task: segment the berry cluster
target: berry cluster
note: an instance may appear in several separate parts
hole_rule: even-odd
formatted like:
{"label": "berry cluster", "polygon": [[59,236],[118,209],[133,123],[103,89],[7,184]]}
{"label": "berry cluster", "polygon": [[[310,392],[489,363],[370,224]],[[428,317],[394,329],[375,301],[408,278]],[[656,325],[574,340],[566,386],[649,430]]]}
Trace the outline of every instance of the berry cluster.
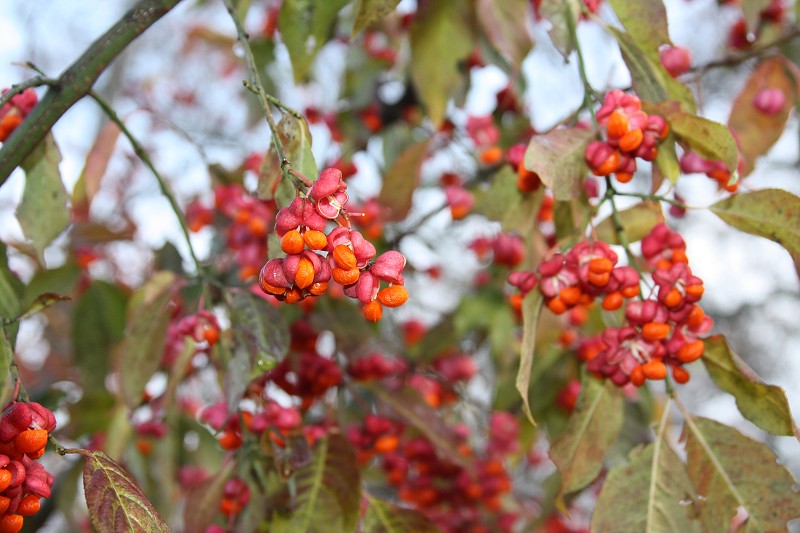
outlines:
{"label": "berry cluster", "polygon": [[[309,296],[316,296],[326,292],[331,279],[343,286],[345,295],[360,301],[364,316],[371,321],[379,321],[384,307],[398,307],[407,301],[408,295],[402,273],[406,261],[403,255],[395,251],[386,252],[376,258],[376,249],[361,233],[351,228],[349,215],[345,208],[348,201],[347,188],[341,171],[335,168],[326,168],[312,185],[307,196],[299,196],[276,214],[275,232],[281,239],[281,248],[286,257],[270,259],[262,268],[259,277],[260,287],[265,293],[288,303],[295,303]],[[339,225],[326,235],[324,231],[329,220]],[[388,284],[381,289],[381,282]]]}
{"label": "berry cluster", "polygon": [[16,533],[22,529],[24,518],[38,512],[40,508],[40,498],[50,498],[54,477],[36,460],[44,454],[49,434],[56,428],[56,421],[52,412],[38,403],[13,402],[0,416],[0,533]]}
{"label": "berry cluster", "polygon": [[[4,142],[31,111],[38,101],[38,97],[35,91],[29,88],[11,98],[0,110],[0,142]],[[6,88],[3,93],[9,92]]]}
{"label": "berry cluster", "polygon": [[[683,173],[698,173],[705,174],[710,178],[718,183],[718,187],[732,193],[738,191],[739,185],[738,181],[729,185],[731,174],[729,169],[722,161],[705,159],[694,151],[687,151],[682,156],[680,160],[680,168]],[[739,154],[740,164],[742,163],[741,154]]]}
{"label": "berry cluster", "polygon": [[636,158],[640,158],[646,161],[652,161],[658,154],[658,143],[664,139],[669,132],[669,127],[664,118],[658,115],[649,115],[642,110],[641,101],[637,96],[615,89],[606,94],[603,104],[596,113],[597,122],[605,128],[605,141],[592,141],[586,148],[585,157],[588,164],[593,173],[598,176],[608,176],[615,174],[617,181],[625,183],[630,181],[637,169]]}
{"label": "berry cluster", "polygon": [[[511,531],[517,518],[515,514],[503,511],[502,497],[511,490],[511,479],[503,463],[503,456],[515,452],[519,434],[518,423],[514,417],[505,413],[495,413],[506,417],[493,416],[490,425],[489,443],[483,457],[475,458],[475,452],[466,441],[469,431],[465,426],[458,426],[455,431],[456,445],[462,460],[469,459],[473,464],[472,470],[465,467],[459,459],[442,457],[428,439],[415,433],[400,422],[384,416],[369,414],[365,416],[362,424],[348,428],[348,437],[358,450],[360,463],[364,464],[374,459],[378,461],[390,485],[394,487],[400,500],[422,512],[446,532],[465,531],[475,532],[492,531]],[[497,517],[492,521],[489,516]]]}
{"label": "berry cluster", "polygon": [[700,336],[709,331],[713,323],[698,304],[703,292],[703,283],[690,269],[685,251],[686,245],[682,237],[663,224],[658,224],[642,241],[643,261],[652,268],[653,295],[645,299],[631,299],[640,294],[640,275],[630,266],[616,266],[617,256],[605,242],[582,241],[565,254],[558,253],[540,264],[536,272],[514,272],[508,281],[525,293],[537,286],[548,308],[556,314],[593,305],[596,298],[602,298],[602,309],[613,311],[625,306],[625,323],[620,327],[608,327],[599,335],[581,340],[577,354],[586,362],[589,370],[622,386],[630,382],[639,387],[647,380],[665,379],[669,366],[677,383],[686,383],[690,375],[682,366],[703,356],[704,346]]}
{"label": "berry cluster", "polygon": [[161,363],[166,367],[171,367],[177,360],[183,351],[187,336],[196,342],[194,356],[207,356],[214,345],[219,341],[220,333],[220,326],[215,316],[210,311],[202,310],[195,314],[173,319],[168,326],[165,347]]}

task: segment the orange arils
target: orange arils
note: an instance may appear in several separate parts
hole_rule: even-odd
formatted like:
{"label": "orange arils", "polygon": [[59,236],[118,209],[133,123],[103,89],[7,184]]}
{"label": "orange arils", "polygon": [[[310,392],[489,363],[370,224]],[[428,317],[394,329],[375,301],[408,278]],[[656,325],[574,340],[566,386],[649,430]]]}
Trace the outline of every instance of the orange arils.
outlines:
{"label": "orange arils", "polygon": [[686,344],[680,348],[677,355],[679,360],[684,363],[692,362],[700,358],[704,352],[704,344],[702,340],[696,340]]}
{"label": "orange arils", "polygon": [[297,271],[295,275],[295,285],[301,289],[305,289],[313,283],[315,272],[313,263],[306,257],[302,257],[298,263]]}
{"label": "orange arils", "polygon": [[654,380],[660,380],[665,378],[667,374],[667,367],[661,359],[653,359],[648,362],[641,365],[642,372],[647,379]]}
{"label": "orange arils", "polygon": [[220,333],[218,328],[211,326],[205,326],[202,331],[203,337],[209,345],[214,345],[219,341]]}
{"label": "orange arils", "polygon": [[636,296],[640,293],[640,287],[637,285],[633,285],[635,286],[625,287],[620,291],[625,298],[632,298]]}
{"label": "orange arils", "polygon": [[627,116],[623,113],[619,111],[614,111],[610,116],[608,120],[607,126],[608,138],[621,138],[628,131],[629,123]]}
{"label": "orange arils", "polygon": [[360,278],[360,273],[359,269],[355,268],[349,270],[345,270],[340,268],[333,268],[332,271],[332,276],[335,281],[340,284],[344,286],[350,285],[356,282]]}
{"label": "orange arils", "polygon": [[695,298],[699,299],[704,292],[704,287],[700,283],[695,285],[690,285],[686,287],[686,294]]}
{"label": "orange arils", "polygon": [[597,257],[589,261],[589,273],[600,274],[610,273],[613,268],[613,264],[611,260],[606,257]]}
{"label": "orange arils", "polygon": [[617,291],[607,294],[603,300],[602,304],[602,308],[608,311],[613,311],[618,309],[622,306],[623,302],[623,298],[621,293]]}
{"label": "orange arils", "polygon": [[691,327],[695,327],[700,326],[705,318],[705,314],[703,310],[699,305],[695,305],[692,309],[687,319],[687,324]]}
{"label": "orange arils", "polygon": [[407,301],[409,296],[406,288],[401,285],[393,285],[380,290],[377,295],[378,301],[385,306],[392,308],[401,306]]}
{"label": "orange arils", "polygon": [[318,282],[313,284],[307,289],[312,295],[317,296],[322,294],[326,292],[328,287],[328,282]]}
{"label": "orange arils", "polygon": [[286,289],[281,287],[276,287],[271,285],[267,283],[262,280],[260,283],[260,287],[266,292],[273,295],[283,295],[286,291]]}
{"label": "orange arils", "polygon": [[595,175],[600,176],[606,176],[611,174],[617,171],[619,167],[619,153],[615,150],[604,162],[597,167],[592,170]]}
{"label": "orange arils", "polygon": [[363,314],[366,319],[372,322],[376,322],[379,321],[382,315],[382,307],[381,303],[376,300],[372,300],[363,306],[362,311]]}
{"label": "orange arils", "polygon": [[10,504],[10,498],[5,496],[0,496],[0,515],[4,514],[8,509]]}
{"label": "orange arils", "polygon": [[674,308],[681,304],[683,300],[682,296],[678,290],[673,288],[668,293],[664,300],[664,304],[669,308]]}
{"label": "orange arils", "polygon": [[16,513],[24,517],[27,516],[31,516],[35,514],[40,510],[41,504],[39,498],[32,494],[30,494],[22,498],[17,508]]}
{"label": "orange arils", "polygon": [[281,239],[281,250],[287,254],[300,254],[304,249],[305,245],[303,236],[295,228],[285,233]]}
{"label": "orange arils", "polygon": [[649,341],[655,341],[665,339],[669,334],[671,329],[669,324],[661,322],[650,322],[643,325],[642,330],[642,337]]}
{"label": "orange arils", "polygon": [[643,133],[641,129],[637,128],[629,131],[622,136],[619,141],[619,148],[623,151],[628,152],[632,152],[636,150],[641,146],[643,139]]}
{"label": "orange arils", "polygon": [[633,368],[629,376],[630,380],[635,386],[639,387],[643,385],[646,379],[644,372],[643,373],[642,365],[638,365]]}
{"label": "orange arils", "polygon": [[220,446],[225,450],[234,450],[238,448],[242,445],[243,441],[240,435],[232,431],[224,431],[220,436],[218,440]]}
{"label": "orange arils", "polygon": [[480,161],[485,165],[494,165],[502,161],[503,157],[503,150],[498,146],[492,146],[482,150],[479,155]]}
{"label": "orange arils", "polygon": [[221,500],[219,505],[219,509],[222,514],[227,517],[232,517],[237,515],[241,512],[242,508],[239,502],[231,498],[226,497]]}
{"label": "orange arils", "polygon": [[634,174],[629,172],[618,172],[615,176],[617,181],[621,183],[626,183],[630,182],[633,178]]}
{"label": "orange arils", "polygon": [[546,304],[549,309],[555,314],[563,314],[567,310],[567,306],[564,303],[558,296],[549,300]]}
{"label": "orange arils", "polygon": [[12,476],[11,472],[6,469],[0,469],[0,492],[4,491],[10,484],[13,476]]}
{"label": "orange arils", "polygon": [[677,366],[672,369],[672,375],[675,381],[680,384],[684,384],[688,382],[690,378],[690,373],[682,367]]}
{"label": "orange arils", "polygon": [[604,273],[600,274],[596,273],[590,271],[588,277],[589,282],[594,285],[600,287],[605,286],[609,282],[610,278],[610,273]]}
{"label": "orange arils", "polygon": [[689,261],[687,256],[685,250],[681,249],[673,249],[672,252],[672,263],[688,263]]}
{"label": "orange arils", "polygon": [[47,430],[41,429],[28,429],[19,433],[14,440],[14,445],[18,451],[25,454],[38,452],[41,449],[46,445],[48,438],[48,434]]}
{"label": "orange arils", "polygon": [[317,230],[313,230],[309,229],[302,234],[303,240],[308,248],[315,250],[320,250],[324,249],[327,245],[327,239],[326,235],[322,232]]}
{"label": "orange arils", "polygon": [[386,454],[394,452],[398,448],[399,440],[396,435],[384,435],[376,439],[373,448],[377,453]]}
{"label": "orange arils", "polygon": [[285,296],[285,301],[290,304],[296,303],[302,299],[302,293],[298,288],[294,287],[286,291]]}
{"label": "orange arils", "polygon": [[7,514],[0,517],[0,533],[17,533],[21,530],[23,526],[24,520],[23,516],[16,514]]}
{"label": "orange arils", "polygon": [[341,244],[334,247],[333,254],[334,260],[338,266],[340,268],[344,270],[350,270],[357,267],[357,260],[353,250],[346,245]]}
{"label": "orange arils", "polygon": [[267,235],[267,225],[266,221],[260,218],[254,218],[249,219],[247,226],[250,233],[254,236],[259,237],[263,237]]}
{"label": "orange arils", "polygon": [[580,288],[572,286],[562,288],[559,293],[559,297],[563,303],[569,306],[573,306],[578,303],[582,294]]}

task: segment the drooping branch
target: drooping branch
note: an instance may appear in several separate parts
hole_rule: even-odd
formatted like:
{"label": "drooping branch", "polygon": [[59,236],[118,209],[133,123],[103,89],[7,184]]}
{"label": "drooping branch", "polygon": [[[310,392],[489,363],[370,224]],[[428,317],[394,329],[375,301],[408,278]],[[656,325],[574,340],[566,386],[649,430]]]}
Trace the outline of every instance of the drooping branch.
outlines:
{"label": "drooping branch", "polygon": [[100,37],[71,65],[67,68],[50,88],[42,99],[8,139],[0,150],[0,186],[14,170],[51,129],[64,113],[83,97],[88,95],[97,79],[113,60],[136,38],[180,2],[180,0],[142,0],[122,17],[119,21]]}

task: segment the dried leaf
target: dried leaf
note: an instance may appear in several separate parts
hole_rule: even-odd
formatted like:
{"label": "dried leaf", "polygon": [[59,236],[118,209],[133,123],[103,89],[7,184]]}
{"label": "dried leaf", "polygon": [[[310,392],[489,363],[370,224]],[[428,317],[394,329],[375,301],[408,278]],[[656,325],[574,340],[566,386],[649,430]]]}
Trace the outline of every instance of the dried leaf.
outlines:
{"label": "dried leaf", "polygon": [[756,191],[734,195],[713,204],[709,209],[728,224],[741,231],[769,239],[779,244],[793,254],[800,253],[800,198],[786,191],[779,189],[763,189]]}
{"label": "dried leaf", "polygon": [[524,412],[532,424],[536,425],[535,421],[531,412],[529,397],[530,381],[536,343],[536,333],[539,315],[543,305],[543,298],[540,291],[532,290],[524,297],[522,306],[523,328],[523,334],[521,344],[520,363],[515,383],[516,388],[522,397]]}
{"label": "dried leaf", "polygon": [[714,382],[724,391],[734,396],[740,412],[749,420],[761,428],[775,435],[795,435],[795,429],[786,395],[780,387],[766,384],[737,354],[732,351],[725,338],[720,335],[715,335],[705,340],[705,350],[702,360]]}
{"label": "dried leaf", "polygon": [[513,72],[518,72],[523,61],[532,47],[533,41],[527,27],[529,3],[527,0],[479,0],[476,4],[477,18],[487,39],[508,63]]}
{"label": "dried leaf", "polygon": [[120,129],[114,122],[108,121],[100,131],[97,136],[94,143],[87,156],[85,164],[80,176],[73,189],[72,198],[72,206],[75,213],[80,215],[78,219],[85,220],[89,215],[89,211],[94,197],[100,188],[100,184],[106,172],[110,160],[114,152],[120,133]]}
{"label": "dried leaf", "polygon": [[90,519],[94,528],[100,533],[123,532],[155,533],[162,532],[168,533],[170,529],[147,498],[137,483],[123,467],[102,452],[92,452],[85,450],[77,450],[85,459],[83,478],[84,490]]}
{"label": "dried leaf", "polygon": [[552,27],[548,32],[554,45],[567,60],[575,48],[575,44],[571,29],[572,26],[576,25],[581,15],[581,0],[551,0],[540,3],[540,12],[542,17],[550,22]]}

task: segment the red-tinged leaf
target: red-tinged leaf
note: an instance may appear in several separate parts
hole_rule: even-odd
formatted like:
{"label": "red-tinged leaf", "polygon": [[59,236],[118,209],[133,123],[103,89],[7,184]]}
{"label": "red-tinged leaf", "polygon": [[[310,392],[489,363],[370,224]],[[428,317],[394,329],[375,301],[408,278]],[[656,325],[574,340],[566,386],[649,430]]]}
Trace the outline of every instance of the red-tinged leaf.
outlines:
{"label": "red-tinged leaf", "polygon": [[98,134],[92,147],[87,156],[85,164],[80,176],[73,189],[72,198],[72,208],[78,220],[86,220],[89,215],[89,210],[94,197],[100,188],[101,181],[105,174],[110,160],[114,152],[120,133],[119,127],[114,122],[108,121]]}
{"label": "red-tinged leaf", "polygon": [[731,196],[712,205],[709,209],[728,224],[741,231],[769,239],[781,245],[791,253],[795,254],[800,253],[800,198],[786,191],[779,189],[765,189]]}
{"label": "red-tinged leaf", "polygon": [[372,497],[368,495],[366,511],[360,531],[364,533],[437,533],[441,531],[434,523],[422,514],[414,510],[400,507],[390,502]]}
{"label": "red-tinged leaf", "polygon": [[[664,222],[664,216],[660,202],[644,201],[618,213],[621,229],[628,243],[638,242],[646,236],[658,224]],[[596,235],[599,240],[613,244],[622,244],[612,215],[610,215],[596,226]]]}
{"label": "red-tinged leaf", "polygon": [[630,454],[628,463],[610,470],[598,498],[592,518],[591,526],[593,531],[623,531],[653,533],[693,533],[702,531],[701,524],[695,515],[693,504],[696,500],[696,495],[683,463],[669,445],[665,437],[669,410],[665,408],[654,442],[634,449]]}
{"label": "red-tinged leaf", "polygon": [[738,162],[738,148],[736,142],[727,126],[693,114],[678,110],[673,107],[668,110],[665,117],[670,124],[670,128],[680,142],[698,153],[706,159],[722,161],[732,172],[736,170]]}
{"label": "red-tinged leaf", "polygon": [[413,144],[405,148],[391,165],[384,176],[383,185],[378,199],[381,204],[387,208],[387,220],[394,221],[402,220],[407,214],[411,207],[413,193],[419,183],[421,168],[426,157],[429,144],[429,140],[424,140]]}
{"label": "red-tinged leaf", "polygon": [[714,421],[698,417],[686,420],[685,427],[687,470],[697,493],[700,515],[705,531],[727,531],[739,507],[747,513],[746,531],[787,531],[787,521],[800,517],[800,497],[796,489],[796,482],[788,470],[777,463],[775,454],[764,444],[751,439],[732,428]]}
{"label": "red-tinged leaf", "polygon": [[582,2],[579,0],[551,0],[540,3],[540,12],[542,17],[551,23],[549,34],[554,45],[566,60],[575,49],[575,43],[573,37],[573,30],[581,16],[581,8]]}
{"label": "red-tinged leaf", "polygon": [[312,137],[306,120],[297,118],[287,112],[277,125],[278,133],[286,156],[291,163],[294,170],[307,177],[311,182],[317,178],[318,168],[312,150]]}
{"label": "red-tinged leaf", "polygon": [[733,352],[724,336],[716,335],[705,340],[705,350],[702,360],[715,384],[726,392],[734,396],[740,412],[749,420],[761,428],[775,435],[795,435],[795,427],[785,393],[780,387],[766,384],[737,354]]}
{"label": "red-tinged leaf", "polygon": [[316,443],[310,464],[295,471],[292,478],[295,489],[293,508],[290,516],[274,516],[269,532],[278,533],[304,533],[328,531],[333,532],[342,532],[355,531],[358,520],[361,500],[361,488],[360,475],[355,451],[350,443],[342,435],[330,434]]}
{"label": "red-tinged leaf", "polygon": [[22,166],[26,173],[25,186],[22,199],[16,213],[24,234],[30,241],[39,263],[44,263],[44,249],[69,225],[70,215],[68,204],[69,197],[62,181],[59,169],[61,155],[52,134],[48,134],[23,162]]}
{"label": "red-tinged leaf", "polygon": [[479,0],[476,4],[477,18],[487,39],[507,62],[513,72],[519,72],[522,62],[530,50],[533,44],[532,38],[527,28],[529,4],[528,0]]}
{"label": "red-tinged leaf", "polygon": [[201,483],[188,489],[186,493],[186,501],[183,515],[185,532],[200,532],[205,531],[207,526],[213,523],[215,519],[219,514],[219,503],[222,499],[224,485],[233,472],[234,462],[228,461],[220,471]]}
{"label": "red-tinged leaf", "polygon": [[609,3],[622,24],[634,42],[653,58],[658,59],[657,49],[661,45],[671,43],[668,30],[666,10],[661,0],[649,0],[632,2],[627,0],[609,0]]}
{"label": "red-tinged leaf", "polygon": [[531,424],[536,425],[535,421],[531,412],[529,396],[530,381],[536,343],[536,333],[540,311],[543,305],[543,298],[539,290],[531,290],[524,298],[522,303],[523,333],[520,352],[520,362],[515,383],[516,388],[523,400],[523,409]]}
{"label": "red-tinged leaf", "polygon": [[623,419],[623,400],[619,388],[609,381],[601,381],[587,373],[583,379],[581,391],[577,404],[562,434],[553,444],[549,455],[560,471],[562,482],[560,494],[570,494],[585,487],[595,479],[603,468],[606,453],[611,445],[616,441],[622,427]]}
{"label": "red-tinged leaf", "polygon": [[688,87],[671,77],[657,58],[650,55],[638,45],[630,35],[612,27],[608,29],[618,42],[624,60],[630,71],[634,90],[637,95],[647,102],[656,103],[672,100],[679,102],[681,109],[688,113],[693,113],[697,110],[694,98]]}
{"label": "red-tinged leaf", "polygon": [[439,451],[441,456],[465,466],[467,462],[459,452],[456,445],[457,439],[450,427],[442,420],[437,411],[426,402],[417,390],[407,387],[400,389],[387,389],[372,385],[366,386],[381,403],[392,410],[394,414],[424,435]]}
{"label": "red-tinged leaf", "polygon": [[358,0],[356,11],[355,20],[352,32],[353,36],[372,24],[378,21],[393,11],[400,0]]}
{"label": "red-tinged leaf", "polygon": [[247,386],[254,377],[273,367],[286,356],[289,346],[289,330],[285,321],[278,311],[264,299],[246,290],[238,289],[229,289],[225,295],[233,331],[234,343],[233,350],[224,379],[229,412],[235,412]]}
{"label": "red-tinged leaf", "polygon": [[[734,101],[728,121],[729,128],[737,138],[744,161],[741,178],[752,172],[757,158],[767,153],[783,133],[797,93],[797,80],[800,80],[800,72],[794,64],[780,56],[774,56],[763,61],[749,77],[744,87]],[[754,97],[761,89],[778,89],[785,95],[785,101],[781,109],[772,115],[758,110],[754,105]]]}
{"label": "red-tinged leaf", "polygon": [[556,200],[571,200],[580,196],[582,183],[586,179],[589,169],[585,159],[585,148],[594,137],[594,132],[577,128],[556,129],[542,135],[536,135],[531,139],[525,152],[524,161],[525,168],[538,174],[543,184],[552,189]]}
{"label": "red-tinged leaf", "polygon": [[295,82],[300,83],[305,79],[319,51],[328,41],[331,37],[339,11],[347,4],[347,0],[328,0],[324,2],[318,2],[311,0],[284,0],[282,4],[278,19],[278,26],[291,60]]}
{"label": "red-tinged leaf", "polygon": [[85,459],[83,477],[84,491],[90,519],[94,528],[101,533],[122,532],[139,532],[146,533],[169,532],[170,528],[160,516],[131,475],[120,465],[102,452],[92,452],[85,450],[77,450]]}
{"label": "red-tinged leaf", "polygon": [[139,289],[134,293],[128,305],[127,322],[125,338],[116,351],[122,391],[126,403],[131,407],[139,405],[144,387],[158,367],[162,358],[170,315],[170,301],[175,285],[175,274],[168,271],[161,271],[156,273]]}
{"label": "red-tinged leaf", "polygon": [[447,103],[464,82],[464,77],[459,68],[459,63],[465,60],[473,51],[475,43],[471,22],[468,18],[470,7],[465,0],[438,0],[425,3],[415,17],[410,30],[411,62],[411,78],[415,89],[426,109],[430,119],[437,128],[441,125],[445,117]]}

